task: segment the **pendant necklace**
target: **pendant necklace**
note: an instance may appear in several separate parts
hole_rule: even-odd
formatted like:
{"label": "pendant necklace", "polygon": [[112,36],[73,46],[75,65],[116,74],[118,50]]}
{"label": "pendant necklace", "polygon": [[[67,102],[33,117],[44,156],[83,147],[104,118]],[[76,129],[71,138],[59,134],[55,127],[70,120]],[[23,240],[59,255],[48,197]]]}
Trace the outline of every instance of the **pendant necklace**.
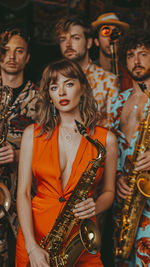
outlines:
{"label": "pendant necklace", "polygon": [[68,131],[66,134],[65,132],[64,138],[65,136],[65,140],[66,142],[70,142],[72,140],[72,136]]}
{"label": "pendant necklace", "polygon": [[[73,133],[70,133],[63,128],[61,128],[62,130],[62,134],[61,135],[63,136],[66,142],[68,142],[72,141],[73,136],[76,134],[77,134],[77,129],[75,128]],[[61,133],[61,131],[59,132]]]}

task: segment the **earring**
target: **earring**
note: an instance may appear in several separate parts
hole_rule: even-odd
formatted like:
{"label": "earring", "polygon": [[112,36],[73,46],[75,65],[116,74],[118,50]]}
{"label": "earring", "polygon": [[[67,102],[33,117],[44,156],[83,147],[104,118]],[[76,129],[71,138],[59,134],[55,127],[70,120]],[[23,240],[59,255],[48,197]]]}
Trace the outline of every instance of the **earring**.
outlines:
{"label": "earring", "polygon": [[79,107],[80,113],[82,113],[83,105],[84,97],[83,94],[80,98]]}
{"label": "earring", "polygon": [[52,115],[55,119],[56,118],[57,112],[56,108],[52,100],[50,100],[51,105],[51,109]]}

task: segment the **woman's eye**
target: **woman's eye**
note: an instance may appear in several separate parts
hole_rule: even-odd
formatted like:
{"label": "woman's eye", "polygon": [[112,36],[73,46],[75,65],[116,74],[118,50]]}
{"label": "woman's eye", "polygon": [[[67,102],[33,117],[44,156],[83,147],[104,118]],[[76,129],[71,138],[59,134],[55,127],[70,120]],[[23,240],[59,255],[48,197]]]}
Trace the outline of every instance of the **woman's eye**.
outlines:
{"label": "woman's eye", "polygon": [[50,90],[52,91],[56,91],[57,90],[57,86],[50,86]]}
{"label": "woman's eye", "polygon": [[71,87],[75,84],[72,82],[70,82],[66,84],[68,88],[69,87]]}

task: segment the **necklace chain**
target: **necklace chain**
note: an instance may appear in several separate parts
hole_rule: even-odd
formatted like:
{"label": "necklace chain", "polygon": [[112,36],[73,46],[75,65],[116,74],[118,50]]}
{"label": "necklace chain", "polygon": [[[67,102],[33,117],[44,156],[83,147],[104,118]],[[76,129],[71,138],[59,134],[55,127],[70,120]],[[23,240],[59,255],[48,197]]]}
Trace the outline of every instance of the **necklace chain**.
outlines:
{"label": "necklace chain", "polygon": [[73,135],[74,137],[77,133],[78,132],[76,128],[75,127],[73,133],[68,132],[68,131],[63,128],[60,129],[60,133],[62,137],[63,138],[64,138],[66,142],[71,142],[73,138]]}

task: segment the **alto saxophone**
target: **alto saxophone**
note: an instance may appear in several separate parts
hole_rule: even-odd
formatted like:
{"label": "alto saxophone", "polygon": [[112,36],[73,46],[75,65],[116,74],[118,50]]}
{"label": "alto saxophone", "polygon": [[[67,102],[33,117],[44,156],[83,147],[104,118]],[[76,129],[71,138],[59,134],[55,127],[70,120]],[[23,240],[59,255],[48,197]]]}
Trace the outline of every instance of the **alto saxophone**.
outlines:
{"label": "alto saxophone", "polygon": [[[147,199],[150,198],[150,174],[146,171],[135,171],[135,165],[138,157],[140,153],[144,153],[149,149],[150,141],[150,109],[147,113],[145,119],[141,121],[140,126],[139,135],[135,147],[127,179],[127,184],[132,190],[132,195],[129,196],[121,202],[121,205],[116,207],[115,221],[114,226],[114,254],[119,257],[123,259],[128,259],[130,255],[134,242],[136,232],[142,212],[146,203]],[[138,85],[143,89],[143,83]]]}
{"label": "alto saxophone", "polygon": [[[11,202],[11,198],[9,190],[8,190],[6,185],[2,182],[0,182],[0,250],[1,262],[1,266],[7,266],[7,233],[5,217],[10,207]],[[7,122],[8,117],[9,113],[9,109],[12,102],[12,91],[10,87],[6,86],[1,86],[0,89],[0,147],[2,147],[5,143],[7,136],[8,127]],[[0,165],[0,179],[5,167],[2,165]]]}
{"label": "alto saxophone", "polygon": [[[99,232],[95,224],[91,219],[87,219],[80,221],[75,218],[72,211],[77,203],[82,201],[87,198],[95,180],[98,168],[102,166],[104,159],[105,153],[105,149],[103,145],[97,139],[93,140],[87,134],[85,129],[83,125],[76,121],[77,127],[80,133],[81,134],[86,137],[88,141],[92,143],[96,148],[98,152],[98,155],[96,159],[91,160],[85,170],[82,174],[75,188],[66,204],[63,209],[61,213],[58,217],[51,231],[47,235],[41,242],[41,247],[45,249],[49,254],[50,262],[50,266],[55,267],[55,266],[59,267],[64,266],[70,267],[74,265],[78,258],[83,252],[86,249],[89,253],[93,254],[97,253],[100,247],[100,237]],[[78,225],[80,229],[72,235],[71,234],[73,227]]]}

